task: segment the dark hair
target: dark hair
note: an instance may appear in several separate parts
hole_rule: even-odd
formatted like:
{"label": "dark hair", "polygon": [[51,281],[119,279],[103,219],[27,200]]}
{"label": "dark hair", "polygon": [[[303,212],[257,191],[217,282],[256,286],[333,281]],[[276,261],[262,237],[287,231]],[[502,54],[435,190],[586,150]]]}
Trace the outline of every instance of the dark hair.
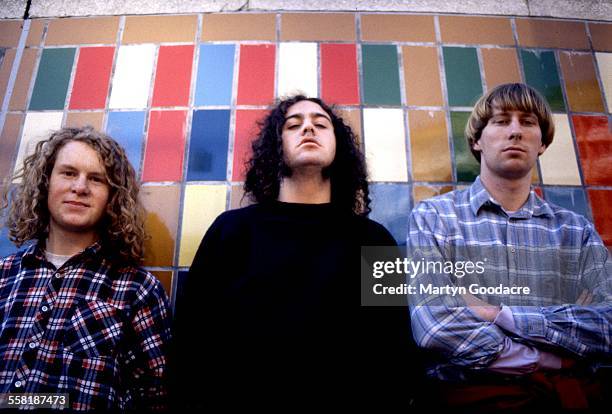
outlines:
{"label": "dark hair", "polygon": [[296,95],[279,101],[265,118],[259,122],[259,134],[252,144],[252,155],[246,166],[247,170],[244,187],[245,193],[251,200],[260,203],[270,202],[278,199],[281,180],[290,173],[289,167],[285,164],[282,149],[282,129],[284,125],[286,113],[291,106],[301,101],[307,100],[319,105],[331,118],[336,140],[336,152],[334,160],[331,165],[324,170],[325,176],[330,178],[331,184],[331,203],[343,210],[353,214],[367,216],[371,210],[365,160],[355,135],[349,126],[327,105],[322,100],[301,95]]}

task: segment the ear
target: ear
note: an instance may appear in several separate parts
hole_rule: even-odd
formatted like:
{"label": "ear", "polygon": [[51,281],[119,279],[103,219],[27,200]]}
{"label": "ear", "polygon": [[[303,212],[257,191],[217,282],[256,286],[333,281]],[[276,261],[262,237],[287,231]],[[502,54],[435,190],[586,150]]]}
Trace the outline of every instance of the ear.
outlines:
{"label": "ear", "polygon": [[540,156],[546,151],[547,147],[543,144],[542,144],[538,152],[538,156]]}
{"label": "ear", "polygon": [[474,150],[481,151],[482,149],[479,144],[480,140],[479,140],[475,142],[472,147]]}

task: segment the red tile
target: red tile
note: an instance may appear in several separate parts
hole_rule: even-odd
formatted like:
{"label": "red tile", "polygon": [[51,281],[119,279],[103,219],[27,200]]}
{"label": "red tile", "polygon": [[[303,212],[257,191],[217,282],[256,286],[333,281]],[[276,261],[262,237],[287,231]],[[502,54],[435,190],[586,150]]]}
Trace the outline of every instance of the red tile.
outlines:
{"label": "red tile", "polygon": [[76,72],[69,107],[71,109],[98,109],[105,108],[108,92],[111,72],[115,49],[114,47],[84,47],[80,49]]}
{"label": "red tile", "polygon": [[180,181],[182,177],[184,152],[186,131],[186,111],[151,111],[145,151],[143,172],[142,177],[142,181]]}
{"label": "red tile", "polygon": [[274,97],[275,61],[275,45],[240,45],[240,59],[237,102],[240,105],[268,105],[273,101]]}
{"label": "red tile", "polygon": [[607,116],[580,116],[576,115],[572,117],[578,145],[580,158],[585,179],[586,184],[591,185],[612,185],[612,136]]}
{"label": "red tile", "polygon": [[194,45],[184,45],[182,46],[160,46],[158,57],[154,86],[152,106],[156,107],[167,106],[188,106],[194,49]]}
{"label": "red tile", "polygon": [[359,104],[359,94],[356,49],[355,44],[321,44],[322,98],[329,103],[340,104]]}
{"label": "red tile", "polygon": [[594,221],[596,229],[606,245],[607,246],[612,246],[612,215],[609,214],[609,207],[612,203],[612,190],[599,190],[589,189],[588,193],[594,217]]}
{"label": "red tile", "polygon": [[533,188],[535,192],[540,198],[544,198],[543,192],[541,187],[537,187],[537,186]]}
{"label": "red tile", "polygon": [[236,110],[236,122],[234,148],[234,154],[232,172],[232,181],[244,181],[245,177],[245,163],[251,155],[251,143],[259,131],[257,121],[262,120],[268,111],[263,110]]}

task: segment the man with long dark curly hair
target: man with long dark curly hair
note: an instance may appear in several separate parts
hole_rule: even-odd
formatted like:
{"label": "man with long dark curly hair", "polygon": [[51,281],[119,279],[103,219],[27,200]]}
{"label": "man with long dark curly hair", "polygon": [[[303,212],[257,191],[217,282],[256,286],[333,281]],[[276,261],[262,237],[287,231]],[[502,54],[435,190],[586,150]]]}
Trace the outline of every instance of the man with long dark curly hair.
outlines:
{"label": "man with long dark curly hair", "polygon": [[51,393],[64,395],[64,399],[53,400],[75,411],[90,410],[162,409],[167,407],[166,356],[170,332],[168,301],[161,283],[151,274],[138,266],[143,256],[144,230],[144,211],[138,200],[139,184],[124,151],[112,138],[87,127],[62,129],[40,142],[13,178],[13,188],[4,192],[3,209],[8,211],[6,222],[10,239],[19,246],[32,241],[24,250],[0,260],[0,393]]}
{"label": "man with long dark curly hair", "polygon": [[[297,404],[360,405],[369,394],[370,381],[378,376],[372,371],[373,365],[386,366],[374,358],[378,348],[393,356],[393,348],[409,342],[408,309],[378,309],[376,313],[360,307],[360,246],[395,246],[396,242],[383,226],[367,218],[370,202],[365,162],[357,140],[351,129],[332,109],[319,99],[299,95],[279,101],[260,124],[260,131],[252,146],[253,154],[247,165],[245,194],[255,204],[221,214],[207,231],[191,266],[184,289],[185,295],[178,304],[175,334],[180,354],[176,380],[189,405],[209,407],[224,404],[268,407],[277,404],[289,409]],[[196,329],[204,337],[194,345]],[[197,357],[182,351],[189,348],[198,351]],[[187,318],[197,318],[197,326]]]}

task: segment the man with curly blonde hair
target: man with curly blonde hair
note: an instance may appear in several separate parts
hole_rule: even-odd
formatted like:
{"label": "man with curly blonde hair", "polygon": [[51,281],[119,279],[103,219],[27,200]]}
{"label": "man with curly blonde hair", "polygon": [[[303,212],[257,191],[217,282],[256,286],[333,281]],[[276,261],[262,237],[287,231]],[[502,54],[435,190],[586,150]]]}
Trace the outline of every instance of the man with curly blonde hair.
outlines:
{"label": "man with curly blonde hair", "polygon": [[23,166],[12,179],[14,184],[11,192],[5,192],[2,210],[8,210],[6,223],[11,241],[20,246],[29,241],[34,242],[17,253],[0,260],[0,394],[47,393],[64,394],[68,397],[65,406],[73,410],[164,409],[166,405],[166,351],[170,337],[168,301],[160,281],[138,266],[143,256],[144,232],[144,211],[138,200],[139,184],[124,151],[113,139],[86,126],[59,130],[37,145],[33,154],[25,159]]}

